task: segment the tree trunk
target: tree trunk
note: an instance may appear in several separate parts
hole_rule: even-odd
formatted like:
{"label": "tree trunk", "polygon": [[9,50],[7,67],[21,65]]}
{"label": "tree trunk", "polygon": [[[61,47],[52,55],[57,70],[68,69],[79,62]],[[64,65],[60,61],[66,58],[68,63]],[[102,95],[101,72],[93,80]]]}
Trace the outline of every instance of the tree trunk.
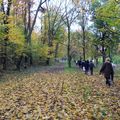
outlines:
{"label": "tree trunk", "polygon": [[6,70],[7,68],[7,56],[4,52],[3,63],[3,70]]}
{"label": "tree trunk", "polygon": [[56,44],[55,53],[55,58],[57,58],[58,54],[59,43]]}
{"label": "tree trunk", "polygon": [[24,58],[25,62],[24,67],[26,70],[28,61],[28,56],[25,56],[25,60]]}
{"label": "tree trunk", "polygon": [[8,38],[4,39],[4,48],[3,53],[4,51],[3,56],[3,70],[6,70],[7,68],[7,39]]}
{"label": "tree trunk", "polygon": [[31,24],[31,0],[28,4],[28,31],[27,42],[30,49],[28,57],[29,57],[30,62],[29,62],[31,66],[33,64],[32,51],[32,47],[31,40],[32,30],[34,30],[30,28],[32,27]]}
{"label": "tree trunk", "polygon": [[23,55],[21,55],[17,62],[16,66],[17,70],[21,71],[20,70],[21,63],[22,61]]}
{"label": "tree trunk", "polygon": [[46,63],[48,66],[50,63],[50,58],[47,58]]}
{"label": "tree trunk", "polygon": [[83,24],[82,28],[83,36],[83,58],[84,62],[86,58],[86,54],[85,51],[86,53],[85,48],[85,29]]}
{"label": "tree trunk", "polygon": [[96,49],[94,50],[96,50],[94,58],[95,58],[96,67],[98,64],[98,53],[99,49],[97,45],[95,47]]}
{"label": "tree trunk", "polygon": [[112,62],[112,51],[110,50],[112,50],[110,46],[109,48],[109,57],[111,60]]}
{"label": "tree trunk", "polygon": [[70,42],[71,42],[70,38],[71,40],[70,35],[70,25],[68,23],[68,45],[67,50],[68,62],[68,67],[71,68],[71,61],[70,48]]}
{"label": "tree trunk", "polygon": [[102,32],[102,52],[103,64],[105,62],[106,56],[106,51],[105,44],[105,40],[104,42],[106,33],[105,31],[103,34]]}
{"label": "tree trunk", "polygon": [[30,61],[29,60],[30,65],[33,65],[33,61],[32,52],[32,47],[31,40],[31,36],[30,34],[27,38],[27,45],[28,45],[30,49],[29,50],[28,56]]}
{"label": "tree trunk", "polygon": [[102,49],[102,55],[103,63],[104,63],[106,58],[106,54],[105,49],[103,44]]}
{"label": "tree trunk", "polygon": [[30,59],[30,65],[33,65],[33,61],[32,52],[30,50],[30,57],[29,55]]}

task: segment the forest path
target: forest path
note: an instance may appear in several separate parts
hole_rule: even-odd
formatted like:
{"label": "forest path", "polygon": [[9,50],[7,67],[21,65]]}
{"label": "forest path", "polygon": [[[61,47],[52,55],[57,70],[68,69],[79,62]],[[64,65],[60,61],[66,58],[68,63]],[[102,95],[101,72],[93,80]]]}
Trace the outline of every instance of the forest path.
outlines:
{"label": "forest path", "polygon": [[57,65],[48,66],[34,67],[32,67],[26,71],[30,73],[31,72],[48,72],[52,73],[53,72],[57,72],[64,71],[64,64],[55,64]]}
{"label": "forest path", "polygon": [[110,87],[110,88],[105,85],[105,81],[103,76],[99,76],[97,72],[92,76],[83,74],[78,68],[77,71],[70,71],[64,72],[64,66],[60,65],[61,66],[51,66],[46,69],[42,68],[37,68],[33,70],[32,68],[25,72],[5,74],[7,75],[2,78],[7,80],[0,81],[0,120],[23,120],[21,119],[28,120],[70,120],[96,120],[94,119],[103,120],[120,120],[120,80],[115,79],[115,84]]}

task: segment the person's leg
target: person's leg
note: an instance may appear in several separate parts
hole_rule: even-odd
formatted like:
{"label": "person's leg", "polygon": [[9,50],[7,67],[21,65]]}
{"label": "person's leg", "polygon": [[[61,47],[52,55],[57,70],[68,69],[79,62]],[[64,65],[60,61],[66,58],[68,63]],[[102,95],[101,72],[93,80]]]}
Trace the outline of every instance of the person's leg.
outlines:
{"label": "person's leg", "polygon": [[93,68],[91,68],[90,71],[91,71],[91,75],[93,75]]}
{"label": "person's leg", "polygon": [[106,85],[108,85],[108,79],[106,77]]}
{"label": "person's leg", "polygon": [[106,77],[106,85],[111,86],[110,79],[110,77]]}
{"label": "person's leg", "polygon": [[111,74],[111,80],[113,84],[114,82],[114,76],[115,75]]}
{"label": "person's leg", "polygon": [[108,85],[111,86],[111,81],[112,80],[108,79]]}

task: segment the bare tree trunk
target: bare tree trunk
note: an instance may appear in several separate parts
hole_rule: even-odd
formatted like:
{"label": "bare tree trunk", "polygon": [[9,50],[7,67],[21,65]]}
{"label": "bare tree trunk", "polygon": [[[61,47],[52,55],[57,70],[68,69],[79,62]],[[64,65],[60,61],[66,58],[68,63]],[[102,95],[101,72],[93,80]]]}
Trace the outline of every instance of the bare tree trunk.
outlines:
{"label": "bare tree trunk", "polygon": [[[33,63],[33,62],[32,59],[33,61],[32,54],[32,49],[31,45],[32,47],[31,40],[31,36],[33,28],[32,30],[31,27],[31,0],[28,4],[28,20],[27,33],[28,33],[27,38],[27,43],[30,49],[28,56],[29,56],[30,64],[31,66]],[[28,58],[28,57],[27,56],[27,58]]]}
{"label": "bare tree trunk", "polygon": [[106,56],[106,49],[104,43],[105,45],[104,41],[106,33],[105,31],[103,34],[102,32],[102,52],[103,64],[105,62]]}
{"label": "bare tree trunk", "polygon": [[68,45],[67,50],[68,62],[68,67],[72,68],[71,67],[71,61],[70,48],[70,42],[71,42],[70,38],[71,40],[70,35],[70,25],[68,23]]}
{"label": "bare tree trunk", "polygon": [[102,47],[102,52],[103,64],[105,62],[106,54],[104,44]]}
{"label": "bare tree trunk", "polygon": [[83,60],[87,59],[86,58],[86,54],[85,47],[85,31],[84,26],[82,30],[83,30]]}
{"label": "bare tree trunk", "polygon": [[95,56],[94,56],[96,63],[96,67],[98,64],[98,53],[99,49],[97,45],[95,46],[96,50],[95,48],[96,53],[95,51]]}
{"label": "bare tree trunk", "polygon": [[86,53],[85,48],[85,22],[84,13],[82,16],[82,26],[81,24],[82,30],[82,38],[83,50],[83,59],[85,62],[86,56],[86,55],[85,51]]}

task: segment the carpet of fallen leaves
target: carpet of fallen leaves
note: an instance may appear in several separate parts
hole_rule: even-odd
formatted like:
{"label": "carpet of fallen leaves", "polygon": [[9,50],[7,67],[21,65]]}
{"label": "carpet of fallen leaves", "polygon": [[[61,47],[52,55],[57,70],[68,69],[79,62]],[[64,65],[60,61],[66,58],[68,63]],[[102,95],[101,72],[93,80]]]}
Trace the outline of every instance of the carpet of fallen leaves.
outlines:
{"label": "carpet of fallen leaves", "polygon": [[85,75],[79,71],[73,72],[74,73],[61,71],[55,72],[45,71],[41,71],[39,72],[33,73],[25,75],[22,76],[22,74],[18,76],[14,74],[12,75],[7,75],[4,77],[8,80],[1,82],[0,83],[0,120],[120,120],[120,80],[116,80],[114,85],[110,88],[105,85],[105,83],[104,78],[98,75],[95,75],[91,76]]}

